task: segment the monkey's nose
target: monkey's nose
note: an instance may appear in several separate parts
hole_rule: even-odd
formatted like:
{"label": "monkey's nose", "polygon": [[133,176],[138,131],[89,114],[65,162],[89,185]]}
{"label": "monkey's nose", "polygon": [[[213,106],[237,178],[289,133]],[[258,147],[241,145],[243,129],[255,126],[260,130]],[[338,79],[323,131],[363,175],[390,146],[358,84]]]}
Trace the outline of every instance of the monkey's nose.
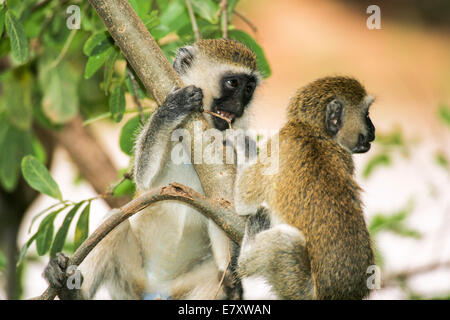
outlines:
{"label": "monkey's nose", "polygon": [[369,131],[368,136],[368,141],[371,142],[375,140],[375,128],[373,131]]}

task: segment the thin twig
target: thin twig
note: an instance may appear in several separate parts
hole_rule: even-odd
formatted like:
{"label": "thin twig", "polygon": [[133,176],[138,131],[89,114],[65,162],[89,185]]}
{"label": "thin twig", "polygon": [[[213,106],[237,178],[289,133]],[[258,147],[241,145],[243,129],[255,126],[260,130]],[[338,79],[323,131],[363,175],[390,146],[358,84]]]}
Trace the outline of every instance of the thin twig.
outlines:
{"label": "thin twig", "polygon": [[254,24],[247,18],[242,14],[235,10],[234,9],[233,14],[234,14],[242,20],[251,28],[254,33],[257,33],[258,31],[258,29],[255,24]]}
{"label": "thin twig", "polygon": [[201,40],[201,36],[196,20],[192,7],[191,2],[190,0],[185,0],[186,2],[186,4],[189,14],[192,25],[193,31],[195,35],[196,41],[197,41]]}
{"label": "thin twig", "polygon": [[232,130],[231,120],[229,120],[229,119],[214,112],[207,110],[203,110],[203,112],[211,115],[215,117],[217,117],[227,122],[230,130],[231,128]]}
{"label": "thin twig", "polygon": [[140,121],[141,125],[144,125],[145,123],[145,119],[143,111],[143,108],[137,93],[138,91],[138,84],[136,80],[132,71],[128,68],[127,69],[128,75],[130,78],[132,85],[132,92],[135,104],[137,105],[139,112],[140,117]]}
{"label": "thin twig", "polygon": [[62,60],[66,54],[72,42],[77,31],[77,29],[72,29],[63,47],[63,48],[57,58],[43,71],[44,73],[56,67]]}
{"label": "thin twig", "polygon": [[218,15],[218,16],[223,18],[222,21],[222,34],[223,38],[227,39],[228,37],[228,0],[222,0],[222,1],[220,4]]}
{"label": "thin twig", "polygon": [[450,268],[450,261],[446,261],[444,262],[438,262],[418,267],[403,271],[393,273],[386,276],[383,282],[383,287],[391,286],[398,280],[404,279],[421,274],[434,271],[434,270],[442,268]]}

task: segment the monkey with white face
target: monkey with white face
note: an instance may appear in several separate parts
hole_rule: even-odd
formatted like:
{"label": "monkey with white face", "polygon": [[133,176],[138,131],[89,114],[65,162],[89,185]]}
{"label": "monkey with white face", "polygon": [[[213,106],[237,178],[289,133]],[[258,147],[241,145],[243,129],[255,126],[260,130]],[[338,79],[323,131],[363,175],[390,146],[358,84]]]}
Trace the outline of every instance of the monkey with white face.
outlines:
{"label": "monkey with white face", "polygon": [[243,279],[245,298],[256,298],[248,295],[247,285],[260,285],[258,294],[265,289],[267,295],[257,298],[292,299],[363,299],[369,292],[367,281],[367,268],[375,263],[370,237],[365,223],[360,195],[360,189],[353,176],[354,170],[352,154],[367,152],[375,136],[375,129],[369,116],[369,108],[373,99],[356,79],[345,77],[326,77],[312,82],[299,90],[289,104],[287,121],[279,132],[279,171],[271,175],[263,175],[264,164],[259,162],[239,170],[236,183],[235,206],[238,213],[249,217],[238,263],[238,272]]}
{"label": "monkey with white face", "polygon": [[[139,299],[145,296],[178,299],[213,299],[220,285],[220,277],[226,270],[229,254],[229,240],[217,226],[189,205],[174,201],[164,201],[147,208],[120,225],[102,240],[79,267],[84,278],[81,290],[68,290],[64,285],[67,258],[61,254],[49,263],[44,275],[51,285],[62,288],[60,298],[93,298],[99,285],[106,285],[112,297],[122,299]],[[227,118],[234,128],[247,128],[249,111],[255,90],[260,81],[255,54],[243,44],[232,39],[203,40],[179,49],[175,58],[174,67],[186,86],[170,93],[161,107],[157,109],[139,135],[135,149],[134,176],[138,194],[176,181],[204,194],[199,178],[192,164],[175,164],[171,158],[171,151],[176,142],[171,140],[172,133],[183,125],[190,114],[206,109]],[[205,118],[213,128],[222,131],[228,128],[227,121],[204,113]],[[229,288],[221,289],[216,298],[235,298],[239,293],[239,287],[235,292],[231,283]]]}

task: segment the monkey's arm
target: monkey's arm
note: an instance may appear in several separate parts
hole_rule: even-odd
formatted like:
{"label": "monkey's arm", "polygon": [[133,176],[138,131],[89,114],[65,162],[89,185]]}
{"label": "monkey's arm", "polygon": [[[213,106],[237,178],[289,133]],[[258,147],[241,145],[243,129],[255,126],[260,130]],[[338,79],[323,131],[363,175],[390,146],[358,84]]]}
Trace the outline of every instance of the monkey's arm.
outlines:
{"label": "monkey's arm", "polygon": [[193,111],[201,111],[203,96],[201,89],[193,86],[189,86],[181,89],[177,89],[170,93],[161,107],[157,109],[142,131],[139,137],[136,145],[135,170],[134,175],[136,184],[139,190],[148,190],[165,162],[169,153],[169,147],[172,132],[181,125]]}

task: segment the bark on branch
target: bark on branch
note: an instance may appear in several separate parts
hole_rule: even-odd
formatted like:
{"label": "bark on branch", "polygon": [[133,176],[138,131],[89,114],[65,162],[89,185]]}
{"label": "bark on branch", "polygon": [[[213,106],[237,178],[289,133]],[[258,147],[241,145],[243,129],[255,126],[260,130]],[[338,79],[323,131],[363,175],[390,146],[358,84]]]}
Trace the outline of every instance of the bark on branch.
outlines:
{"label": "bark on branch", "polygon": [[[245,226],[245,218],[237,215],[233,210],[230,203],[224,199],[210,199],[204,196],[190,188],[177,183],[173,183],[166,187],[159,188],[148,192],[131,201],[115,212],[94,231],[80,246],[69,260],[69,265],[74,265],[78,266],[95,246],[111,231],[122,222],[154,203],[166,200],[177,200],[193,206],[207,217],[213,220],[218,226],[222,228],[233,241],[239,244],[242,240]],[[49,287],[41,296],[34,298],[34,300],[52,300],[58,293],[58,288]]]}

